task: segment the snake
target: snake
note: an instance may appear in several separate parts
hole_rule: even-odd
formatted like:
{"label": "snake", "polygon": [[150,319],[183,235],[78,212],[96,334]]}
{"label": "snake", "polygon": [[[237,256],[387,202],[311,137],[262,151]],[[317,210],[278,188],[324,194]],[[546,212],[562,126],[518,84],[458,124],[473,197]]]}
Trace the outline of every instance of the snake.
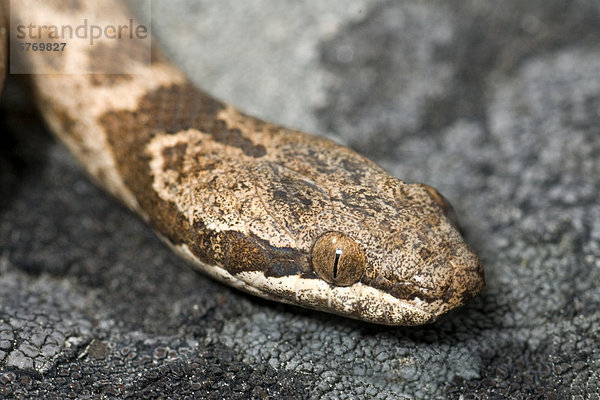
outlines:
{"label": "snake", "polygon": [[[151,226],[161,240],[196,269],[225,284],[262,298],[379,324],[404,326],[428,324],[469,301],[486,287],[482,262],[462,236],[449,202],[433,187],[420,183],[408,183],[393,176],[365,157],[332,141],[254,118],[219,100],[199,88],[154,45],[149,61],[140,56],[143,49],[137,44],[105,41],[94,45],[72,41],[65,52],[18,52],[18,61],[41,72],[28,75],[28,89],[49,128],[83,166],[93,182],[114,196]],[[50,21],[58,26],[65,22],[95,16],[100,25],[133,18],[120,1],[47,0],[35,7],[27,7],[25,0],[11,3],[11,21]],[[3,10],[1,76],[6,73],[7,35],[14,39],[7,22],[9,11]],[[112,67],[126,66],[131,73],[121,74],[101,73]],[[37,39],[46,42],[56,40],[48,34]],[[83,68],[89,73],[71,73],[73,67]]]}

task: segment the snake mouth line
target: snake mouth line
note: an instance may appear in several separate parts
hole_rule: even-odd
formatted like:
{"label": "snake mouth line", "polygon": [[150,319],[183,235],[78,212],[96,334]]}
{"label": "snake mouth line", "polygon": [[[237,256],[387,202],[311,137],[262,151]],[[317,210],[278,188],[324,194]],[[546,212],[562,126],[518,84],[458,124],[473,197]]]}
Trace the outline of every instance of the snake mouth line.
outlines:
{"label": "snake mouth line", "polygon": [[385,291],[361,282],[345,287],[339,287],[318,279],[302,279],[298,274],[282,277],[266,277],[261,271],[245,271],[234,275],[218,265],[209,265],[200,261],[185,244],[175,245],[165,238],[159,235],[174,251],[187,260],[197,269],[219,281],[240,290],[266,299],[304,307],[380,324],[396,326],[401,325],[419,325],[433,322],[448,311],[463,304],[478,293],[483,287],[480,266],[472,268],[458,266],[455,270],[454,279],[437,301],[443,302],[438,306],[416,296],[412,300],[400,299]]}
{"label": "snake mouth line", "polygon": [[189,249],[187,245],[174,245],[166,240],[170,247],[181,256],[191,262],[193,266],[219,281],[243,291],[266,299],[300,306],[326,312],[333,312],[339,315],[385,325],[418,325],[432,322],[437,317],[422,307],[394,297],[389,294],[360,283],[345,287],[336,287],[324,281],[317,279],[302,279],[296,275],[284,277],[265,277],[262,272],[254,271],[246,271],[233,275],[217,265],[207,265],[198,260]]}
{"label": "snake mouth line", "polygon": [[260,296],[322,311],[331,312],[348,317],[386,325],[415,325],[430,322],[436,317],[423,308],[408,301],[400,299],[382,291],[359,282],[349,286],[336,286],[320,279],[301,279],[299,275],[283,277],[265,277],[262,273],[254,271],[248,271],[238,274],[237,278],[248,286],[241,289]]}

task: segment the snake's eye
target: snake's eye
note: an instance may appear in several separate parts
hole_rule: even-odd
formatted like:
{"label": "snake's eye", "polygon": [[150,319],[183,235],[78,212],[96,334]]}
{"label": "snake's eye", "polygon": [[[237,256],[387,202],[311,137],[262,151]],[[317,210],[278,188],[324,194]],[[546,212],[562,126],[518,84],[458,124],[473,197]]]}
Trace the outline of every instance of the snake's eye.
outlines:
{"label": "snake's eye", "polygon": [[316,272],[321,278],[330,283],[340,286],[348,286],[358,281],[363,275],[365,268],[365,256],[359,245],[352,239],[348,236],[340,232],[327,232],[320,236],[313,246],[312,253],[312,261],[313,267]]}

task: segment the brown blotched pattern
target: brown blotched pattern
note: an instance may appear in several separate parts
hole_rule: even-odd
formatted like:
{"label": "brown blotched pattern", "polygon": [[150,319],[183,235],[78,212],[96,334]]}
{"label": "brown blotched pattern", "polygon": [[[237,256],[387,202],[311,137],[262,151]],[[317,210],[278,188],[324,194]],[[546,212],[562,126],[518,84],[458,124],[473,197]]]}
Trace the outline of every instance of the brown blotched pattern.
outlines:
{"label": "brown blotched pattern", "polygon": [[[255,271],[269,277],[314,275],[311,259],[311,250],[316,240],[327,231],[341,231],[358,242],[366,255],[367,265],[361,283],[428,310],[430,319],[472,297],[482,286],[480,264],[445,215],[446,204],[438,193],[426,185],[409,185],[390,176],[374,164],[350,150],[326,140],[274,126],[244,115],[210,98],[187,83],[157,89],[142,97],[135,111],[108,112],[99,119],[106,131],[124,181],[132,190],[154,226],[176,245],[185,244],[202,262],[218,264],[234,277],[243,272]],[[295,288],[279,288],[274,294],[291,302],[297,303]],[[317,306],[326,308],[327,296]],[[359,316],[360,310],[355,309],[348,314]],[[246,277],[254,284],[257,277]]]}
{"label": "brown blotched pattern", "polygon": [[[439,193],[427,185],[404,183],[353,151],[327,140],[290,130],[249,117],[212,98],[186,81],[182,74],[159,57],[149,72],[133,57],[119,62],[130,62],[146,73],[126,79],[114,79],[103,76],[35,76],[34,81],[37,95],[51,125],[97,181],[145,218],[172,247],[213,277],[259,296],[376,322],[397,325],[414,325],[432,321],[449,310],[463,304],[484,288],[484,278],[479,259],[468,247],[446,214],[450,208]],[[317,276],[313,263],[324,256],[313,258],[313,247],[321,236],[331,231],[339,232],[357,245],[356,254],[364,255],[364,271],[342,285],[330,284]],[[55,95],[59,86],[68,97]],[[94,58],[88,49],[81,59]]]}

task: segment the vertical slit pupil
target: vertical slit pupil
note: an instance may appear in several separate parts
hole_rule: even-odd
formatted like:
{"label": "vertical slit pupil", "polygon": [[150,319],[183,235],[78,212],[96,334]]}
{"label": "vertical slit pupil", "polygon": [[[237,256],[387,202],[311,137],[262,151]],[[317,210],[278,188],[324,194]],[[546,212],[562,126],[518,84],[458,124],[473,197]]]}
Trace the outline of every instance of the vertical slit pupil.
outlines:
{"label": "vertical slit pupil", "polygon": [[339,260],[342,254],[342,249],[338,248],[337,247],[335,254],[334,264],[333,269],[333,277],[334,279],[337,278],[338,268]]}

